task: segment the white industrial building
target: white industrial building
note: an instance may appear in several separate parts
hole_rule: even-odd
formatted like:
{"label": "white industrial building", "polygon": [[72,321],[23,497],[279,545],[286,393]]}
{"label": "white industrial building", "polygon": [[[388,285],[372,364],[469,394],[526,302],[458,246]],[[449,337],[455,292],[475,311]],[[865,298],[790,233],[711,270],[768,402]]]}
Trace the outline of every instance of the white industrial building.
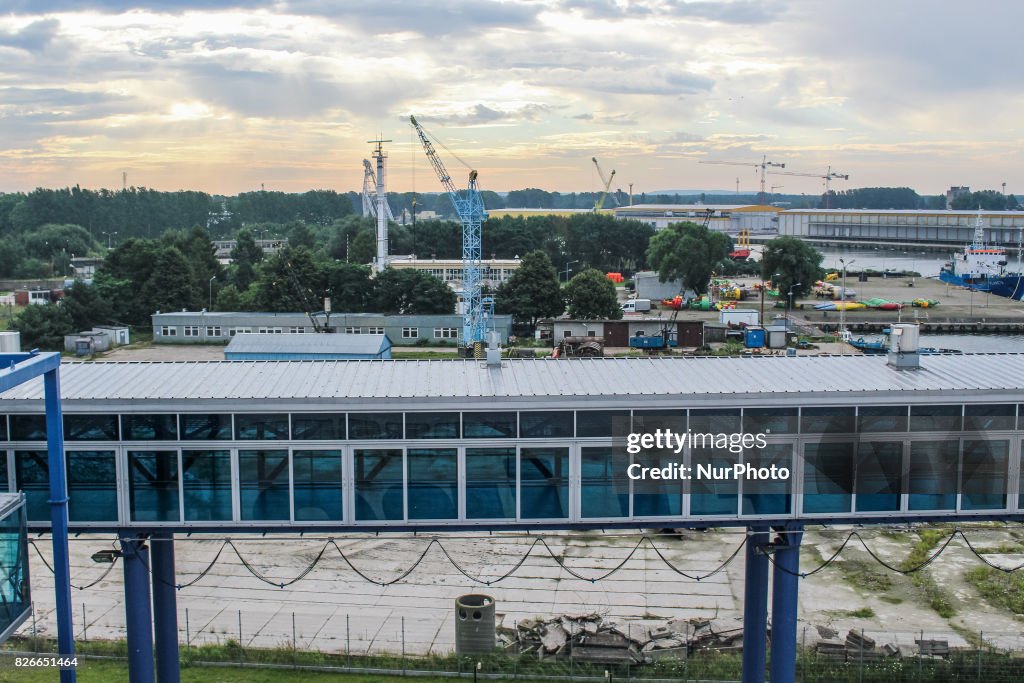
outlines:
{"label": "white industrial building", "polygon": [[669,204],[639,204],[631,206],[619,207],[614,210],[615,218],[636,220],[650,224],[657,230],[663,229],[675,223],[686,222],[703,223],[710,211],[709,227],[720,232],[735,233],[745,230],[755,234],[760,233],[775,233],[778,228],[778,215],[784,210],[779,207],[764,205],[695,204],[691,205]]}
{"label": "white industrial building", "polygon": [[1004,211],[894,210],[822,209],[797,209],[784,211],[778,215],[779,234],[813,241],[876,244],[892,244],[907,243],[958,246],[970,243],[973,239],[975,225],[980,212],[985,227],[986,241],[991,244],[1016,246],[1021,238],[1021,232],[1024,227],[1024,212]]}
{"label": "white industrial building", "polygon": [[[412,315],[369,313],[315,313],[316,327],[309,315],[299,312],[228,312],[182,311],[178,312],[158,312],[151,316],[155,343],[224,343],[239,334],[303,334],[316,333],[318,329],[350,334],[386,335],[396,345],[451,343],[462,341],[463,317],[456,314]],[[503,343],[507,341],[512,325],[512,318],[508,315],[493,315],[487,324],[498,332]]]}
{"label": "white industrial building", "polygon": [[[425,272],[441,280],[457,291],[461,291],[464,274],[462,259],[423,259],[412,256],[394,256],[388,257],[388,267],[398,270],[409,269]],[[481,285],[495,289],[508,280],[511,275],[521,265],[521,259],[485,259],[481,261],[482,276]]]}

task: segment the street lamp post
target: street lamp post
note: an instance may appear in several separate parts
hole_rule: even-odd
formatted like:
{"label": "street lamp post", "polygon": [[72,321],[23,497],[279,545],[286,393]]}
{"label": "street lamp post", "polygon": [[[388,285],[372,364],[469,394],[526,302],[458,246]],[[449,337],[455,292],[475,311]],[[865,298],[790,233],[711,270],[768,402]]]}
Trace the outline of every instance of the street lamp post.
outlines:
{"label": "street lamp post", "polygon": [[565,270],[566,278],[567,283],[569,281],[569,277],[571,270],[570,266],[579,263],[578,260],[575,260],[567,262]]}
{"label": "street lamp post", "polygon": [[[760,294],[760,323],[763,327],[765,325],[764,312],[764,302],[766,282],[762,271]],[[779,272],[772,275],[770,282],[777,282],[780,276]]]}
{"label": "street lamp post", "polygon": [[803,284],[799,282],[793,284],[789,287],[787,299],[786,318],[787,328],[791,327],[790,326],[789,313],[789,309],[793,307],[793,290],[797,287],[801,286]]}
{"label": "street lamp post", "polygon": [[216,277],[216,274],[209,279],[209,305],[208,310],[212,311],[212,284]]}
{"label": "street lamp post", "polygon": [[848,262],[843,259],[839,259],[842,266],[842,293],[840,311],[840,336],[845,342],[847,334],[845,324],[845,304],[847,297],[847,267],[855,263],[855,259]]}

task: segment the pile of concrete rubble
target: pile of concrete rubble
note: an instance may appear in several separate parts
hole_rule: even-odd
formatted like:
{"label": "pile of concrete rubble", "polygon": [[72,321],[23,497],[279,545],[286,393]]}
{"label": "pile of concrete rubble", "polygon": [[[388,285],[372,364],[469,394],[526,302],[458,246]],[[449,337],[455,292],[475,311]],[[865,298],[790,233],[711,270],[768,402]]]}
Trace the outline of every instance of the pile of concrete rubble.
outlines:
{"label": "pile of concrete rubble", "polygon": [[649,663],[665,658],[684,659],[692,652],[708,649],[737,652],[742,650],[742,622],[737,619],[677,619],[653,626],[636,623],[625,624],[608,620],[596,613],[582,616],[564,616],[548,619],[526,619],[515,624],[513,628],[498,627],[498,647],[506,652],[522,654],[536,653],[538,657],[570,657],[577,661],[598,664],[636,664]]}
{"label": "pile of concrete rubble", "polygon": [[812,628],[813,649],[818,656],[839,661],[864,662],[872,662],[887,658],[898,658],[906,656],[918,656],[926,658],[944,659],[949,657],[950,648],[948,640],[921,639],[915,640],[915,646],[907,646],[894,643],[885,643],[878,645],[874,639],[855,629],[850,629],[844,639],[839,638],[839,631],[828,626],[819,625]]}
{"label": "pile of concrete rubble", "polygon": [[[743,620],[731,617],[714,619],[700,618],[670,620],[652,625],[648,623],[626,623],[609,620],[597,613],[579,616],[566,615],[547,619],[536,618],[521,620],[511,627],[501,626],[497,628],[498,648],[511,654],[535,654],[539,658],[571,658],[575,661],[596,664],[647,664],[666,658],[683,659],[690,655],[705,651],[741,653],[743,648]],[[825,658],[846,661],[875,661],[888,657],[917,656],[941,658],[948,657],[950,649],[947,641],[935,640],[917,641],[915,648],[892,643],[876,644],[875,640],[856,630],[850,630],[843,640],[832,627],[816,625],[805,628],[802,644]]]}

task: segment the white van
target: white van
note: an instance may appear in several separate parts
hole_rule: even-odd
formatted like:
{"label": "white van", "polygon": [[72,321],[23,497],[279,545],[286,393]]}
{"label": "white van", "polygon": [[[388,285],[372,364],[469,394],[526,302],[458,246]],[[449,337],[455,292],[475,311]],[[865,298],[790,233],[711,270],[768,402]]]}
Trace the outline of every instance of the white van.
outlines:
{"label": "white van", "polygon": [[621,308],[624,313],[630,313],[647,312],[651,310],[651,299],[631,299],[622,304]]}

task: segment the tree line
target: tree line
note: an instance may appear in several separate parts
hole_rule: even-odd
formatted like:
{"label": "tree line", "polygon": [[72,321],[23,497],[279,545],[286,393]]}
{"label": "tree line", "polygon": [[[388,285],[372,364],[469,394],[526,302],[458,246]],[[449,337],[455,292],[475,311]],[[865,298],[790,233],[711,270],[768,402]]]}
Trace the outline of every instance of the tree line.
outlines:
{"label": "tree line", "polygon": [[29,305],[13,318],[10,328],[21,332],[23,346],[50,349],[62,349],[63,336],[104,324],[124,324],[147,329],[151,324],[151,315],[157,311],[198,310],[203,308],[228,311],[313,312],[322,310],[325,298],[331,297],[334,311],[427,314],[454,312],[456,296],[446,284],[424,272],[390,270],[372,279],[369,266],[338,261],[329,257],[324,248],[311,248],[303,244],[290,245],[267,257],[250,232],[242,231],[238,236],[234,262],[225,268],[215,256],[215,249],[206,228],[196,226],[187,231],[169,231],[159,239],[132,238],[110,251],[90,283],[79,281],[70,286],[59,304]]}

